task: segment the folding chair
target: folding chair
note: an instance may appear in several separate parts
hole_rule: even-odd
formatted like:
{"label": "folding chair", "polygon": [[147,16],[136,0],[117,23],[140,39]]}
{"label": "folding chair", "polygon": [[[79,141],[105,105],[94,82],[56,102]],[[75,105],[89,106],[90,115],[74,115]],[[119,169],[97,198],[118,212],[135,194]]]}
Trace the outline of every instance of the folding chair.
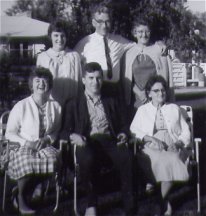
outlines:
{"label": "folding chair", "polygon": [[[2,207],[3,213],[5,210],[5,202],[6,196],[7,182],[8,172],[7,167],[9,160],[9,152],[17,147],[19,147],[19,144],[17,143],[9,142],[9,141],[5,139],[5,134],[7,121],[10,111],[6,111],[1,115],[0,120],[0,161],[1,169],[4,173],[4,177],[3,194]],[[55,173],[55,181],[56,195],[55,206],[53,210],[53,212],[57,212],[59,206],[60,192],[60,187],[59,174],[57,170]],[[60,154],[62,154],[62,144],[60,144]]]}
{"label": "folding chair", "polygon": [[201,211],[201,205],[200,188],[200,173],[199,156],[199,146],[202,141],[201,138],[194,138],[193,123],[193,111],[191,106],[189,106],[181,105],[180,107],[183,115],[190,128],[191,132],[192,144],[192,154],[188,161],[190,165],[194,166],[194,164],[197,168],[197,183],[196,187],[197,193],[197,213],[199,214]]}
{"label": "folding chair", "polygon": [[[77,146],[75,144],[73,149],[74,165],[74,171],[73,188],[74,193],[73,196],[73,208],[74,214],[75,216],[79,216],[78,210],[77,207],[77,179],[79,167],[79,164],[77,163],[76,150]],[[65,150],[65,153],[69,151],[69,146],[68,142],[64,140],[60,140],[60,146],[61,146],[60,148]],[[63,167],[64,170],[62,170],[62,178],[65,178],[65,182],[66,180],[66,171],[67,167]]]}
{"label": "folding chair", "polygon": [[[200,176],[199,157],[199,146],[202,141],[201,138],[194,138],[193,125],[193,111],[191,106],[189,106],[181,105],[180,107],[183,115],[190,128],[191,132],[191,142],[192,140],[191,147],[191,154],[188,158],[186,162],[187,164],[192,166],[196,166],[197,174],[197,183],[196,187],[197,193],[197,212],[199,215],[201,211],[200,188]],[[133,152],[134,150],[134,155],[136,156],[139,151],[141,152],[140,147],[142,143],[142,141],[136,139],[134,142],[133,140],[134,146]]]}

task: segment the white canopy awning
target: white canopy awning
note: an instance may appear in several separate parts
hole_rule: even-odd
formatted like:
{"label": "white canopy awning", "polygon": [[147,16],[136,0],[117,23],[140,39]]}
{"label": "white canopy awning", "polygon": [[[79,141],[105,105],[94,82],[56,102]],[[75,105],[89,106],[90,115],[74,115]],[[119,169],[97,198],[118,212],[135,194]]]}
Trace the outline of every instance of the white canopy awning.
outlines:
{"label": "white canopy awning", "polygon": [[44,22],[34,19],[24,16],[1,16],[0,25],[0,36],[20,37],[35,37],[46,36],[48,31],[49,23]]}

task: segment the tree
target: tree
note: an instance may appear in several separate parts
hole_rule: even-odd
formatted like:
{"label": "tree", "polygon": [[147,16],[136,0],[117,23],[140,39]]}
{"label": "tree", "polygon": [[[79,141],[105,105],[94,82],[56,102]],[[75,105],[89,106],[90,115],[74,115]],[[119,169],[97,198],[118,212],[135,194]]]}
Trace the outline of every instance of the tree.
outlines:
{"label": "tree", "polygon": [[[201,31],[205,29],[204,20],[204,16],[200,19],[185,8],[182,0],[126,0],[105,0],[111,9],[113,19],[112,28],[113,32],[118,33],[132,40],[131,31],[131,24],[134,17],[145,17],[151,22],[152,30],[152,38],[154,41],[159,40],[164,40],[168,47],[182,52],[183,60],[188,62],[191,58],[191,50],[198,49],[201,47],[204,51],[206,48],[206,41],[204,38],[194,34],[195,26],[198,22],[199,30]],[[70,47],[72,47],[83,37],[93,31],[93,29],[90,21],[91,17],[90,10],[93,4],[103,2],[100,0],[18,0],[15,6],[6,12],[9,15],[13,15],[22,12],[26,12],[30,11],[32,18],[38,19],[44,21],[49,22],[57,18],[65,20],[68,28],[69,37],[68,39]]]}

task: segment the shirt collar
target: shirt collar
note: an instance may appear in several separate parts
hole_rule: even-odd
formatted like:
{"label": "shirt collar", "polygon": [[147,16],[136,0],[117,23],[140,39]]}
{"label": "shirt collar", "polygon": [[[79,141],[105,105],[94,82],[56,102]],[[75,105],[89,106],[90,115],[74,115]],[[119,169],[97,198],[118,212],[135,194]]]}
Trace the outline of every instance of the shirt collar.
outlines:
{"label": "shirt collar", "polygon": [[[93,36],[98,39],[103,39],[105,37],[101,35],[96,32],[95,33],[94,31]],[[106,36],[106,38],[109,38],[110,36],[109,32]]]}
{"label": "shirt collar", "polygon": [[64,56],[66,53],[66,49],[63,50],[58,52],[53,50],[51,47],[48,51],[49,51],[52,56],[57,57]]}
{"label": "shirt collar", "polygon": [[95,97],[93,97],[90,95],[85,91],[85,95],[87,99],[87,101],[91,101],[94,105],[98,105],[101,101],[101,96],[99,95]]}

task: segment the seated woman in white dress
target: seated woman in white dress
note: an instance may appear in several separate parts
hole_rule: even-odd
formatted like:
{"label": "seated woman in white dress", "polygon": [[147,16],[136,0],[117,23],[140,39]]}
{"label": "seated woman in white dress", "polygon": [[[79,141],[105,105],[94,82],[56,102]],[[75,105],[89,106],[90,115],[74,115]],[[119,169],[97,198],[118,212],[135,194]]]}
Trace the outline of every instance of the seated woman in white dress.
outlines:
{"label": "seated woman in white dress", "polygon": [[53,76],[54,81],[52,90],[51,94],[53,98],[57,101],[63,106],[65,101],[77,96],[78,92],[81,87],[81,77],[82,72],[80,58],[79,54],[77,52],[67,48],[67,33],[68,29],[66,29],[66,25],[61,21],[57,20],[50,24],[48,31],[48,35],[52,43],[52,47],[38,55],[36,65],[41,67],[48,68],[51,72]]}
{"label": "seated woman in white dress", "polygon": [[59,151],[52,146],[56,140],[58,132],[61,126],[61,107],[59,103],[49,98],[50,92],[52,88],[53,80],[52,75],[48,69],[42,68],[36,68],[31,74],[29,80],[29,86],[32,92],[32,95],[18,102],[11,111],[8,120],[7,127],[5,136],[9,141],[19,143],[19,147],[10,153],[10,158],[8,166],[8,173],[11,179],[17,180],[19,210],[21,214],[33,214],[35,211],[29,207],[25,196],[32,190],[31,186],[31,182],[33,182],[34,178],[47,176],[57,170],[59,159]]}
{"label": "seated woman in white dress", "polygon": [[189,177],[187,167],[180,157],[182,151],[190,147],[191,134],[190,133],[189,127],[182,115],[179,107],[175,104],[171,103],[167,103],[167,94],[168,88],[165,79],[159,75],[155,75],[150,78],[146,84],[145,89],[146,94],[150,102],[139,107],[130,127],[132,134],[137,138],[143,141],[143,152],[150,158],[152,173],[154,175],[156,182],[160,182],[161,188],[161,193],[163,200],[163,206],[162,213],[169,215],[172,215],[172,208],[170,203],[167,198],[174,181],[186,181]]}

